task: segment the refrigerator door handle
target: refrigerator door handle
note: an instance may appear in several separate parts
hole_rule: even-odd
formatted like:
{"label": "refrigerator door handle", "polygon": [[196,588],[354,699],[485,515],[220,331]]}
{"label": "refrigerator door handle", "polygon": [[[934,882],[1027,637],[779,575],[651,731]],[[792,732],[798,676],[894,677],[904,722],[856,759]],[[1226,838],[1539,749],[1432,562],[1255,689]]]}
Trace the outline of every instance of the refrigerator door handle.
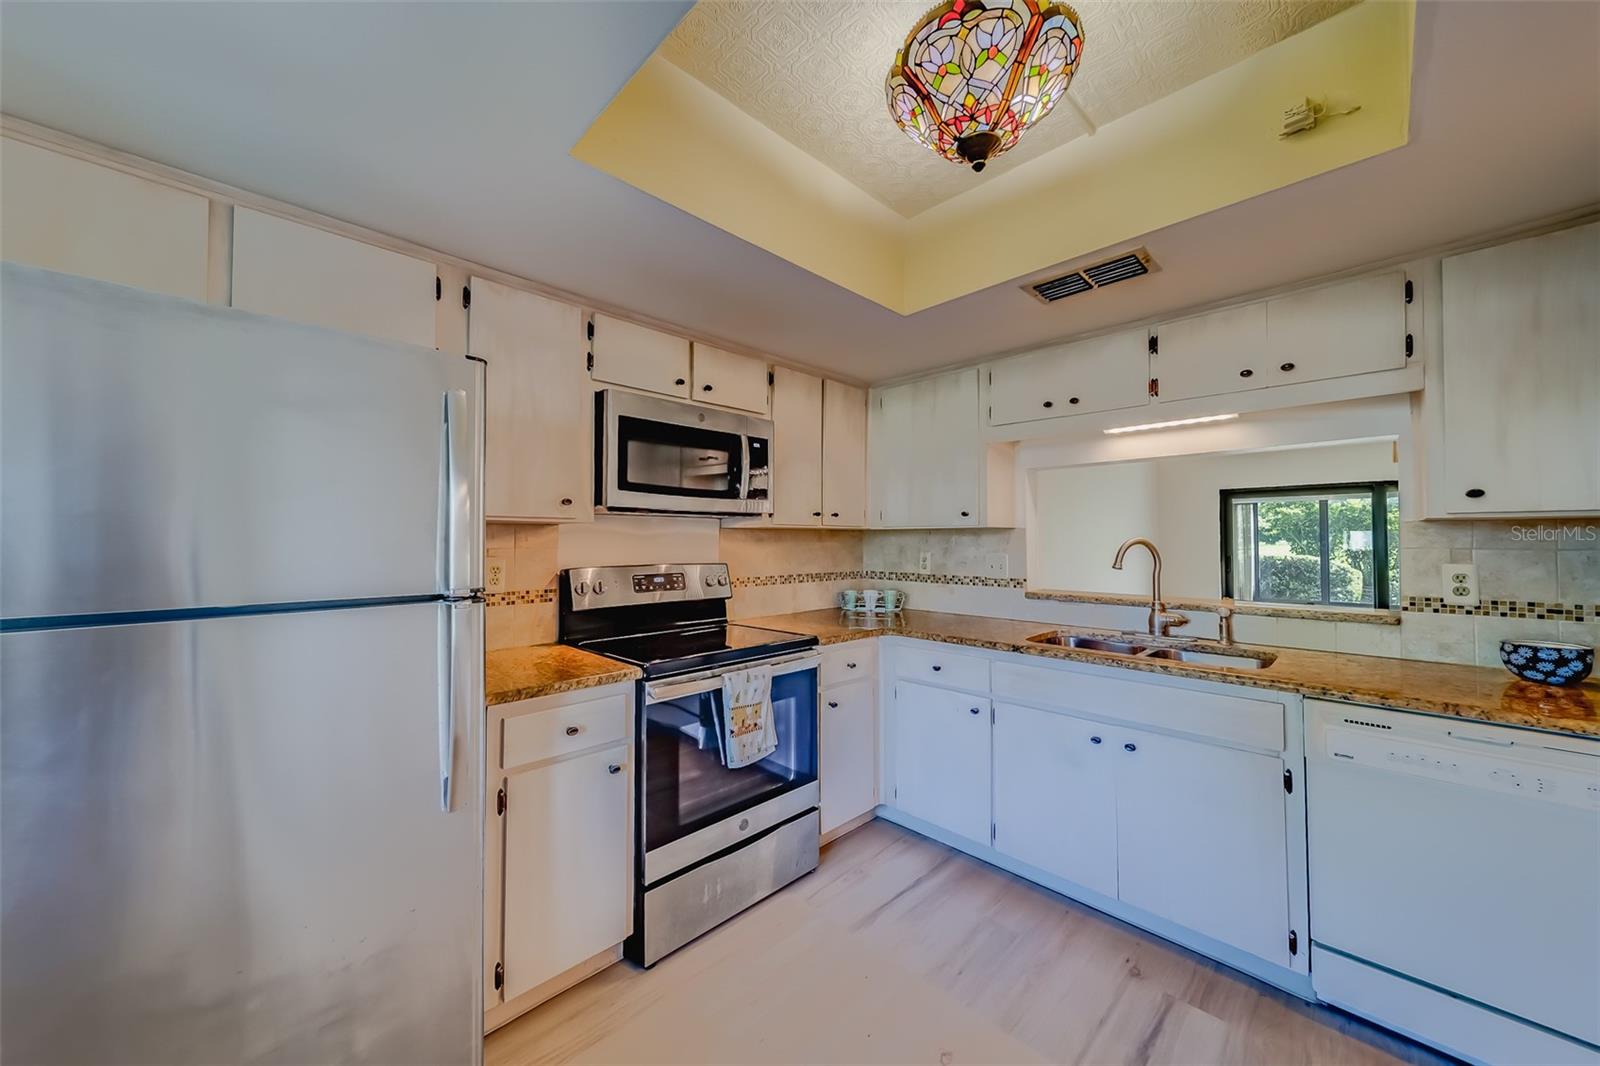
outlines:
{"label": "refrigerator door handle", "polygon": [[450,814],[452,802],[452,777],[454,757],[456,666],[456,611],[452,605],[446,604],[441,607],[439,633],[439,681],[438,704],[439,780],[441,809],[444,814]]}
{"label": "refrigerator door handle", "polygon": [[475,426],[465,390],[450,390],[444,393],[442,441],[441,528],[441,564],[440,589],[446,596],[468,596],[474,591],[473,562],[476,539],[473,535],[475,501],[478,495],[475,470]]}

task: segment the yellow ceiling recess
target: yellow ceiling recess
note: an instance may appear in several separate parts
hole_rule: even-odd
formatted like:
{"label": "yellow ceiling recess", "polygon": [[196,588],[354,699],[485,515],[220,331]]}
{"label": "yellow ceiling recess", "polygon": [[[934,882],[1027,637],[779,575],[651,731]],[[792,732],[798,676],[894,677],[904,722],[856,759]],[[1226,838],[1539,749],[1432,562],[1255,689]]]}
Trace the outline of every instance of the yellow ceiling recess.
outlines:
{"label": "yellow ceiling recess", "polygon": [[[1040,271],[1141,235],[1402,146],[1407,143],[1415,8],[1412,0],[1366,0],[1101,127],[1010,169],[972,178],[973,188],[906,218],[658,54],[647,61],[572,149],[574,157],[834,283],[904,315]],[[1331,95],[1360,104],[1359,110],[1288,139],[1279,139],[1286,104]],[[1095,63],[1093,25],[1088,25],[1082,78]],[[791,61],[804,63],[804,45]]]}

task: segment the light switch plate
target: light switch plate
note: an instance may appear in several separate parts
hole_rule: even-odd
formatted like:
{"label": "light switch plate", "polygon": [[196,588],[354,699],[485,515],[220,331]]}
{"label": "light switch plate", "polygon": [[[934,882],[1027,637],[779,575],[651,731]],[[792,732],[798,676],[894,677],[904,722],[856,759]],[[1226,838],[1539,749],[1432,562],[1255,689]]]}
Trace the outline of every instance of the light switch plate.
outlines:
{"label": "light switch plate", "polygon": [[1446,604],[1474,606],[1480,602],[1476,565],[1471,563],[1444,563],[1441,568],[1443,599]]}

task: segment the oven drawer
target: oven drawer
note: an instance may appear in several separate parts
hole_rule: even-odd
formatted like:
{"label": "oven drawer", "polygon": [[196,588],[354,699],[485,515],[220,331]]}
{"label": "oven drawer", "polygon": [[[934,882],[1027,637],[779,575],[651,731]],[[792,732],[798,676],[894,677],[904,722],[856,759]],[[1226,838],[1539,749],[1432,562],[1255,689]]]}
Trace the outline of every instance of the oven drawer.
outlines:
{"label": "oven drawer", "polygon": [[976,656],[952,653],[939,646],[919,646],[897,646],[892,653],[892,667],[895,678],[988,694],[990,682],[990,664],[988,660]]}
{"label": "oven drawer", "polygon": [[586,750],[596,746],[626,741],[629,735],[628,702],[626,694],[617,693],[598,698],[583,700],[504,720],[501,753],[501,770]]}
{"label": "oven drawer", "polygon": [[857,639],[823,649],[820,673],[820,684],[824,688],[862,678],[875,676],[877,655],[876,639]]}

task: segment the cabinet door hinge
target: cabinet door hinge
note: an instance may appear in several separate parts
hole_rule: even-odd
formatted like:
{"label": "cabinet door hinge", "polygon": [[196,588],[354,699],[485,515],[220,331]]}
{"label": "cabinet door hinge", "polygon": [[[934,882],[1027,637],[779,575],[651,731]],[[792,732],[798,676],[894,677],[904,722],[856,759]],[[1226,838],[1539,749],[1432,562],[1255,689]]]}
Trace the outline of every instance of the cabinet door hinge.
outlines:
{"label": "cabinet door hinge", "polygon": [[988,419],[992,424],[992,405],[990,405],[987,410],[987,415]]}
{"label": "cabinet door hinge", "polygon": [[1149,379],[1148,388],[1148,394],[1152,397],[1159,397],[1159,379],[1154,377]]}
{"label": "cabinet door hinge", "polygon": [[471,302],[471,293],[470,286],[463,286],[462,293],[462,307],[466,309],[470,308]]}
{"label": "cabinet door hinge", "polygon": [[997,835],[997,830],[996,823],[991,820],[991,827],[990,838],[991,844],[995,843]]}
{"label": "cabinet door hinge", "polygon": [[503,816],[506,810],[507,804],[507,796],[505,788],[500,788],[497,793],[496,804],[496,814]]}
{"label": "cabinet door hinge", "polygon": [[769,386],[775,386],[775,371],[769,370],[767,377],[767,382]]}
{"label": "cabinet door hinge", "polygon": [[442,278],[436,275],[436,301],[442,300]]}
{"label": "cabinet door hinge", "polygon": [[1283,773],[1283,784],[1285,792],[1293,794],[1293,774],[1291,769],[1286,768]]}
{"label": "cabinet door hinge", "polygon": [[1288,944],[1291,956],[1297,955],[1298,951],[1298,939],[1297,932],[1291,928],[1288,935]]}
{"label": "cabinet door hinge", "polygon": [[591,372],[592,372],[594,364],[594,357],[592,351],[586,354],[586,369]]}
{"label": "cabinet door hinge", "polygon": [[1157,334],[1151,334],[1148,339],[1148,353],[1153,355],[1158,354],[1159,346]]}
{"label": "cabinet door hinge", "polygon": [[497,990],[502,989],[504,982],[504,976],[503,963],[496,962],[493,973],[493,987]]}
{"label": "cabinet door hinge", "polygon": [[1409,279],[1404,282],[1404,303],[1408,305],[1413,303],[1414,297],[1413,281]]}
{"label": "cabinet door hinge", "polygon": [[1413,356],[1414,346],[1413,334],[1407,333],[1405,337],[1405,346],[1404,344],[1405,357],[1409,359]]}

